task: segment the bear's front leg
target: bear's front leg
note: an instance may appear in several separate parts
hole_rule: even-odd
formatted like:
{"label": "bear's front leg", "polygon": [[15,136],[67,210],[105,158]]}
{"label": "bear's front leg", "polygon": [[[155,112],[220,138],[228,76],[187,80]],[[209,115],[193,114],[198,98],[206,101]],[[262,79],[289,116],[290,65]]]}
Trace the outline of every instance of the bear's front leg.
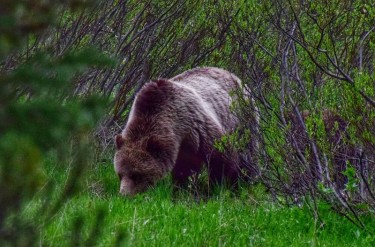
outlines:
{"label": "bear's front leg", "polygon": [[189,181],[189,177],[190,177],[195,174],[198,174],[201,170],[203,161],[198,155],[188,151],[182,149],[179,153],[176,163],[173,170],[172,171],[172,177],[174,185],[182,188],[187,186]]}
{"label": "bear's front leg", "polygon": [[229,156],[225,153],[221,153],[215,150],[206,156],[207,161],[206,162],[208,169],[210,181],[211,184],[226,184],[230,186],[235,186],[237,183],[240,176],[239,168],[238,163],[239,159],[238,156],[234,155]]}

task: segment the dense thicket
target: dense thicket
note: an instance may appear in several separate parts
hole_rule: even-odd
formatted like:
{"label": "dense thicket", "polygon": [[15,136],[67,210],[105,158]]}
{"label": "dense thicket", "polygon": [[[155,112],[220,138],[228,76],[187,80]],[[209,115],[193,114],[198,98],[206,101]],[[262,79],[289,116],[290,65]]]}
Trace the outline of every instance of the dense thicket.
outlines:
{"label": "dense thicket", "polygon": [[[52,2],[29,1],[25,2],[7,1],[0,8],[0,132],[0,246],[32,246],[40,244],[41,230],[51,224],[57,212],[78,192],[84,182],[85,172],[93,160],[93,154],[91,132],[104,113],[106,102],[97,95],[92,94],[80,97],[74,95],[74,78],[88,68],[110,66],[113,60],[92,47],[82,46],[73,51],[69,49],[57,55],[48,47],[36,49],[40,41],[48,36],[48,30],[54,30],[56,22],[56,15],[61,13],[61,8],[73,14],[80,9],[88,7],[79,1]],[[67,234],[72,246],[89,245],[96,239],[99,225],[92,228],[92,234],[87,238],[80,235],[84,219],[77,217],[77,222]],[[63,169],[65,176],[65,183],[58,183],[55,178],[48,177],[45,167],[50,162],[55,169]],[[98,221],[103,217],[98,211]]]}
{"label": "dense thicket", "polygon": [[[369,213],[375,206],[375,73],[374,69],[375,59],[375,5],[370,1],[206,1],[174,1],[145,1],[103,1],[90,8],[75,8],[76,1],[61,4],[32,2],[30,6],[14,4],[7,8],[1,8],[3,20],[11,20],[2,23],[1,50],[1,112],[3,121],[0,128],[9,140],[2,148],[12,158],[18,152],[31,152],[31,142],[41,149],[55,140],[67,139],[80,130],[78,118],[90,125],[96,124],[96,135],[104,152],[108,152],[114,133],[119,131],[124,122],[134,95],[141,86],[152,78],[172,76],[187,69],[199,66],[214,66],[226,68],[240,76],[248,93],[235,108],[241,119],[245,130],[234,134],[235,138],[229,138],[234,146],[246,147],[243,142],[250,142],[247,153],[257,164],[259,173],[258,182],[264,184],[275,198],[285,203],[310,203],[318,218],[315,203],[316,199],[323,200],[362,228],[361,215]],[[91,94],[98,94],[107,100],[106,112],[98,123],[86,116],[91,110],[84,111],[74,106],[75,100],[88,99]],[[104,68],[92,68],[80,74],[86,66],[99,63],[105,55],[116,58],[116,66]],[[20,141],[18,135],[29,138],[22,145],[8,144]],[[42,131],[41,124],[33,119],[47,119]],[[58,113],[55,109],[64,109],[69,113]],[[237,133],[251,133],[245,138]],[[259,126],[254,119],[257,115],[260,119]],[[18,151],[5,149],[18,146]],[[95,51],[86,48],[96,47]]]}

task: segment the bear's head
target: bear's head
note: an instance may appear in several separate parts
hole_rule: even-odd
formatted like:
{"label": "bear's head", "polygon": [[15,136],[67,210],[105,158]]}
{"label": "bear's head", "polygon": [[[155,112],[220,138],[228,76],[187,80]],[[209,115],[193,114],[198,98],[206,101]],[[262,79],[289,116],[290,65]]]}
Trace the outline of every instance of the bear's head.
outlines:
{"label": "bear's head", "polygon": [[166,162],[164,158],[166,147],[157,137],[150,137],[135,141],[127,138],[121,135],[117,135],[115,139],[116,147],[117,150],[114,159],[114,165],[115,171],[120,180],[120,193],[123,195],[127,195],[131,196],[144,191],[151,187],[165,175]]}

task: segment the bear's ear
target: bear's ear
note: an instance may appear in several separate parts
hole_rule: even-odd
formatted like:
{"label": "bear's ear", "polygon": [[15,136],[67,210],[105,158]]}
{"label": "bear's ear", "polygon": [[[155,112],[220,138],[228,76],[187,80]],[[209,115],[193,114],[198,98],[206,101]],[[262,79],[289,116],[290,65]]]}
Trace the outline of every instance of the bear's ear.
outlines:
{"label": "bear's ear", "polygon": [[121,134],[117,134],[119,135],[116,135],[115,140],[116,148],[117,150],[121,149],[121,148],[124,144],[124,139]]}
{"label": "bear's ear", "polygon": [[156,83],[158,87],[162,87],[169,84],[168,80],[166,79],[158,79],[156,80],[152,80],[152,82]]}

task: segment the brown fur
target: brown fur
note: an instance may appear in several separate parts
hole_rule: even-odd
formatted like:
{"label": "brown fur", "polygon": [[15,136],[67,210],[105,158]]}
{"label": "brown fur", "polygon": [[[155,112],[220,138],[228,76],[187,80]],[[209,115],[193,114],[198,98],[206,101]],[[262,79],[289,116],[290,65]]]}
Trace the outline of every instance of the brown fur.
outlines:
{"label": "brown fur", "polygon": [[238,88],[240,81],[236,76],[224,70],[216,68],[197,68],[179,75],[171,79],[160,79],[146,84],[137,95],[131,110],[128,121],[121,135],[116,136],[116,146],[117,150],[114,160],[115,170],[119,177],[121,182],[120,192],[125,195],[132,195],[145,190],[170,172],[175,183],[179,185],[186,183],[191,175],[200,171],[203,163],[207,165],[211,182],[219,183],[225,180],[234,184],[239,176],[238,162],[239,158],[236,154],[230,153],[223,154],[215,150],[213,143],[223,135],[234,130],[237,125],[237,118],[228,110],[231,103],[229,92],[234,89]]}

